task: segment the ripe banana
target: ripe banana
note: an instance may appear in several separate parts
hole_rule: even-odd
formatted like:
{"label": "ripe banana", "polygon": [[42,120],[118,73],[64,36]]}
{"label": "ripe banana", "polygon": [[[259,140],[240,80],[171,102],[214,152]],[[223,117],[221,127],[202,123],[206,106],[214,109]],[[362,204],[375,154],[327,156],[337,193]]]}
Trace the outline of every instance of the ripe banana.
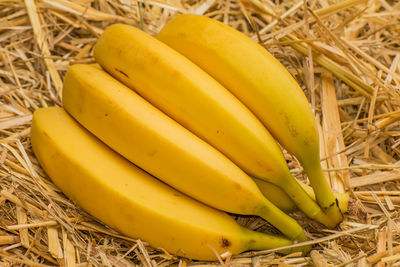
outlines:
{"label": "ripe banana", "polygon": [[193,63],[166,45],[140,30],[130,26],[116,24],[107,28],[96,44],[94,54],[97,62],[109,73],[135,91],[180,124],[216,148],[251,176],[270,181],[284,190],[294,201],[298,207],[310,217],[315,219],[329,227],[336,225],[304,191],[291,175],[279,146],[265,128],[245,106],[228,91]]}
{"label": "ripe banana", "polygon": [[236,214],[253,215],[258,215],[264,218],[287,236],[294,240],[303,241],[307,239],[297,222],[279,209],[266,199],[258,189],[254,181],[222,154],[177,123],[125,86],[103,71],[94,66],[77,64],[70,67],[64,79],[63,96],[64,109],[86,128],[101,140],[123,156],[141,168],[178,190],[215,208]]}
{"label": "ripe banana", "polygon": [[309,178],[316,195],[317,202],[336,224],[343,219],[335,199],[321,169],[319,154],[319,144],[317,128],[314,117],[308,102],[303,92],[295,80],[278,60],[271,55],[261,46],[243,34],[220,22],[204,17],[193,15],[183,15],[175,18],[158,34],[157,38],[187,57],[207,72],[229,90],[247,106],[261,121],[282,146],[298,158]]}
{"label": "ripe banana", "polygon": [[264,234],[252,231],[239,226],[229,215],[211,208],[180,193],[141,170],[110,149],[82,127],[61,108],[53,107],[36,110],[34,114],[31,133],[33,150],[42,167],[58,187],[70,198],[85,210],[111,227],[130,237],[143,239],[154,247],[161,247],[174,254],[198,260],[217,260],[212,248],[220,254],[229,251],[235,255],[243,251],[266,249],[289,245],[293,242],[283,238]]}

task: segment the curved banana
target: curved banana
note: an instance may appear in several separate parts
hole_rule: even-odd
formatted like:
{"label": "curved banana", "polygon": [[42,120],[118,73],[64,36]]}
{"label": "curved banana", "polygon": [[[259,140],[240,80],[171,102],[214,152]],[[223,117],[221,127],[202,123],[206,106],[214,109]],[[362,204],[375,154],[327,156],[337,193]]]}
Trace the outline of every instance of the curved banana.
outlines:
{"label": "curved banana", "polygon": [[105,70],[149,101],[155,106],[189,130],[216,148],[251,176],[269,181],[279,186],[293,199],[298,207],[310,217],[315,219],[329,227],[336,225],[304,191],[291,175],[279,146],[265,128],[245,106],[228,91],[193,63],[166,45],[140,30],[128,25],[115,24],[107,28],[99,39],[94,50],[95,59]]}
{"label": "curved banana", "polygon": [[36,110],[33,117],[33,123],[31,133],[33,150],[41,165],[57,186],[70,198],[85,210],[105,223],[129,237],[143,239],[154,247],[161,247],[174,254],[194,259],[205,260],[217,260],[212,248],[220,254],[229,251],[234,254],[249,250],[256,250],[273,248],[293,244],[289,240],[248,230],[238,225],[229,215],[211,208],[184,195],[154,178],[138,168],[114,152],[83,128],[61,108],[53,107]]}
{"label": "curved banana", "polygon": [[81,124],[101,140],[136,165],[178,190],[194,198],[215,208],[237,214],[258,215],[265,219],[287,236],[294,240],[303,241],[307,239],[297,222],[268,201],[258,189],[254,181],[228,159],[212,147],[178,124],[128,88],[103,71],[94,66],[77,64],[70,67],[64,79],[63,96],[63,104],[65,109]]}
{"label": "curved banana", "polygon": [[211,75],[244,103],[261,121],[282,146],[298,158],[309,178],[316,195],[317,201],[336,224],[342,220],[342,216],[321,168],[319,156],[319,145],[318,134],[315,120],[308,102],[303,92],[295,80],[278,60],[271,55],[261,46],[240,32],[220,22],[204,17],[193,15],[181,15],[172,20],[157,36],[157,38],[187,57]]}

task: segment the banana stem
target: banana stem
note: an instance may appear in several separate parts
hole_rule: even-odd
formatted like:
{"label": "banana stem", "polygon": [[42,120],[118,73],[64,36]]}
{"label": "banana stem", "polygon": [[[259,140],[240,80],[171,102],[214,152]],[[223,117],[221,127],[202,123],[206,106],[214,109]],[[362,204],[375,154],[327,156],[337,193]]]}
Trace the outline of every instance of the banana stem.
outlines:
{"label": "banana stem", "polygon": [[[348,209],[349,195],[348,193],[343,193],[333,192],[334,197],[335,197],[338,201],[339,208],[342,214],[346,213]],[[300,181],[296,179],[296,180],[303,189],[310,197],[314,202],[315,200],[315,194],[313,189],[311,186],[307,185]]]}
{"label": "banana stem", "polygon": [[[282,247],[287,246],[294,244],[291,240],[278,236],[271,235],[257,232],[244,228],[242,228],[244,233],[244,238],[245,250],[264,250]],[[286,250],[279,251],[280,253],[287,254],[298,252],[302,252],[304,255],[310,251],[311,246],[301,246],[303,247],[298,247]]]}
{"label": "banana stem", "polygon": [[279,179],[279,185],[289,196],[295,203],[299,209],[305,213],[308,217],[313,219],[321,223],[327,227],[331,228],[335,227],[337,223],[333,220],[326,214],[324,212],[321,208],[307,193],[303,188],[296,180],[295,178],[288,173],[288,175]]}
{"label": "banana stem", "polygon": [[263,218],[289,238],[294,241],[297,242],[307,241],[308,239],[303,231],[303,230],[296,220],[295,220],[282,211],[274,205],[267,199],[265,197],[265,204],[257,211],[255,215],[257,215]]}
{"label": "banana stem", "polygon": [[317,162],[316,164],[312,164],[302,163],[302,165],[310,181],[311,185],[314,190],[317,202],[326,214],[326,215],[330,217],[334,225],[332,227],[336,226],[340,222],[343,220],[343,216],[338,206],[337,201],[324,175],[321,165]]}

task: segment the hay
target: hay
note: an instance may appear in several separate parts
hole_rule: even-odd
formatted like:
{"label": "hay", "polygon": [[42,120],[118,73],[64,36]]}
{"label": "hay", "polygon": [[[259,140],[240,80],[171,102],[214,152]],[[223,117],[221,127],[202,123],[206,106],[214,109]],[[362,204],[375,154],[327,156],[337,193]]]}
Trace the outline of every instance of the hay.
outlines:
{"label": "hay", "polygon": [[[189,0],[185,1],[165,0],[132,1],[124,0],[24,0],[0,0],[0,187],[0,250],[1,266],[134,266],[168,266],[172,264],[179,266],[215,266],[221,263],[192,262],[174,257],[161,249],[153,249],[144,242],[125,237],[98,222],[65,197],[48,179],[32,153],[29,136],[33,110],[38,108],[61,104],[62,77],[70,64],[93,62],[92,51],[97,38],[106,26],[117,22],[135,25],[154,35],[174,16],[180,13],[194,13],[218,19],[243,32],[262,44],[287,67],[303,88],[320,122],[321,153],[325,170],[332,186],[338,192],[351,192],[351,201],[346,219],[337,229],[327,230],[297,213],[293,214],[308,232],[315,249],[306,258],[296,254],[280,257],[273,250],[247,253],[224,259],[223,264],[234,266],[308,266],[366,266],[370,264],[398,266],[400,262],[399,212],[400,200],[400,125],[398,121],[400,117],[400,2],[385,0],[348,0],[336,2],[332,0],[286,1],[256,0]],[[269,228],[262,219],[238,216],[236,220],[250,228],[265,231]],[[301,179],[303,174],[289,155],[293,172]]]}

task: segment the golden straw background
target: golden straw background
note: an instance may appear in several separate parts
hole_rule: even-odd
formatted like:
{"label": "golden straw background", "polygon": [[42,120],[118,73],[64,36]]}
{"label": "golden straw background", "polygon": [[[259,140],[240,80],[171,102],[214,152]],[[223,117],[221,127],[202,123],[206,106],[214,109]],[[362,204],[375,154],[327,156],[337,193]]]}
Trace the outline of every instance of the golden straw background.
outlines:
{"label": "golden straw background", "polygon": [[[400,12],[400,2],[385,0],[298,0],[151,0],[147,1],[125,0],[0,0],[0,266],[194,266],[340,266],[387,266],[400,266],[400,163]],[[92,51],[97,38],[108,25],[119,22],[136,26],[154,36],[171,18],[182,13],[199,14],[219,20],[241,31],[263,45],[285,65],[303,88],[320,123],[321,153],[327,177],[336,191],[350,191],[351,201],[345,220],[335,230],[327,230],[298,213],[292,214],[306,230],[315,248],[306,258],[295,254],[282,257],[272,251],[247,253],[213,263],[195,262],[174,257],[161,249],[150,248],[144,241],[127,238],[106,227],[68,200],[50,181],[38,164],[32,152],[30,142],[30,125],[34,109],[61,104],[62,81],[67,68],[74,63],[93,63]],[[260,231],[271,231],[271,227],[259,218],[237,216],[237,220],[248,227]],[[286,154],[291,171],[300,179],[304,178],[295,159]]]}

